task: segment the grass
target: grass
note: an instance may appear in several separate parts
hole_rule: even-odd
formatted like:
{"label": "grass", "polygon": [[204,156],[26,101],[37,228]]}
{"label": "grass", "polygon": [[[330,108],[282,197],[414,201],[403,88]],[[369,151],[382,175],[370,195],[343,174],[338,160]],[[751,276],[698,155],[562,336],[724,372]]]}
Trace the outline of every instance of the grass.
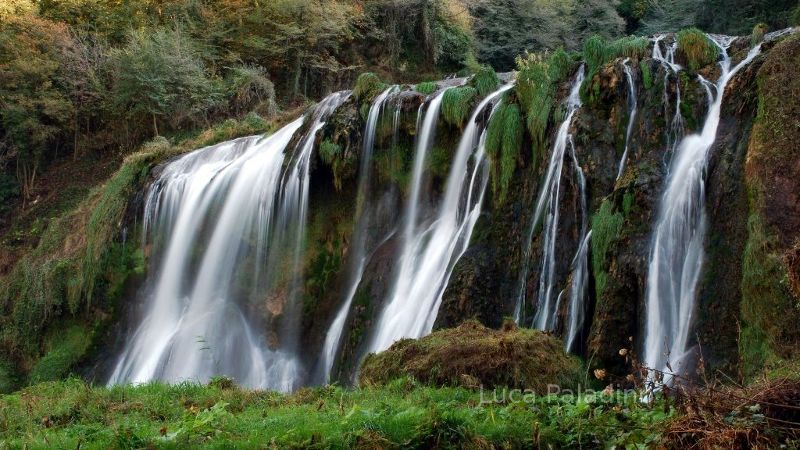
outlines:
{"label": "grass", "polygon": [[627,36],[612,42],[607,42],[599,36],[595,35],[584,42],[583,51],[583,56],[587,66],[585,81],[581,89],[581,94],[584,101],[588,103],[592,103],[598,100],[601,87],[593,80],[602,66],[620,57],[642,59],[649,55],[650,42],[647,38],[634,36]]}
{"label": "grass", "polygon": [[384,386],[396,379],[408,376],[420,382],[436,386],[497,387],[507,387],[532,390],[541,395],[546,394],[549,385],[558,385],[563,388],[574,389],[580,384],[583,372],[580,362],[563,351],[563,343],[552,336],[537,330],[520,329],[510,321],[505,324],[502,330],[491,330],[474,321],[468,321],[456,328],[440,330],[420,339],[405,339],[397,342],[384,352],[368,355],[362,365],[359,379],[362,386]]}
{"label": "grass", "polygon": [[519,392],[511,401],[500,389],[496,394],[460,388],[435,388],[423,386],[409,379],[399,379],[384,387],[348,390],[337,387],[303,389],[290,395],[240,389],[227,383],[213,383],[207,386],[187,383],[170,386],[155,383],[140,386],[96,387],[75,379],[39,384],[12,395],[0,397],[0,446],[19,448],[192,448],[200,446],[218,448],[374,448],[608,448],[653,445],[670,414],[661,403],[651,406],[642,404],[635,395],[607,395],[591,392],[578,395],[524,396]]}
{"label": "grass", "polygon": [[595,285],[596,297],[599,301],[602,297],[608,277],[606,260],[608,252],[612,243],[617,239],[621,230],[624,219],[623,215],[618,212],[614,212],[614,204],[608,199],[604,199],[599,209],[592,218],[592,236],[591,240],[592,248],[592,265],[595,278]]}
{"label": "grass", "polygon": [[706,34],[696,28],[683,29],[677,33],[678,51],[686,60],[690,70],[696,71],[717,61],[721,50],[708,38]]}
{"label": "grass", "polygon": [[463,129],[464,123],[469,116],[478,94],[476,88],[469,86],[455,88],[449,89],[443,94],[441,110],[442,116],[446,123]]}
{"label": "grass", "polygon": [[642,60],[639,66],[641,71],[643,84],[646,89],[650,89],[654,86],[653,80],[653,76],[651,68],[649,62]]}
{"label": "grass", "polygon": [[438,88],[437,82],[429,81],[428,82],[424,82],[417,84],[413,89],[424,95],[430,95],[434,93]]}
{"label": "grass", "polygon": [[486,141],[486,151],[492,163],[491,169],[492,173],[492,183],[495,202],[499,204],[503,203],[507,195],[511,180],[515,172],[522,145],[524,131],[521,112],[518,104],[513,101],[513,97],[506,95],[489,122]]}

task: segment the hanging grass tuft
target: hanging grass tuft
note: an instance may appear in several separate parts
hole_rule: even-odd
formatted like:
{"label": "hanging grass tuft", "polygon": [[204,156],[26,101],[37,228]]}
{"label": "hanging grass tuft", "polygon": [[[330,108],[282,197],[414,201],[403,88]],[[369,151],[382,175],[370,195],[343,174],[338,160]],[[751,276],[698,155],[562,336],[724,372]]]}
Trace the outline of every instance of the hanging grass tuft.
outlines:
{"label": "hanging grass tuft", "polygon": [[607,283],[608,276],[606,266],[606,257],[612,243],[617,239],[622,228],[624,217],[620,212],[614,212],[614,204],[608,199],[604,199],[599,209],[592,218],[592,236],[591,240],[592,250],[592,264],[595,280],[595,290],[598,301],[602,298],[602,294]]}
{"label": "hanging grass tuft", "polygon": [[382,82],[376,74],[370,72],[366,72],[359,75],[353,89],[353,95],[358,102],[366,102],[370,101],[386,88],[386,84]]}
{"label": "hanging grass tuft", "polygon": [[478,91],[474,88],[470,86],[461,87],[449,89],[443,94],[442,103],[442,115],[444,119],[448,124],[461,128],[463,127],[465,121],[469,115],[472,107],[477,97]]}
{"label": "hanging grass tuft", "polygon": [[481,65],[471,80],[471,84],[477,91],[477,92],[481,97],[485,97],[495,91],[500,83],[500,81],[496,73],[493,68],[487,65]]}
{"label": "hanging grass tuft", "polygon": [[678,51],[686,60],[690,70],[696,71],[717,61],[720,53],[719,49],[715,43],[711,41],[705,33],[696,28],[681,30],[677,35],[678,47]]}
{"label": "hanging grass tuft", "polygon": [[520,106],[507,95],[492,117],[487,130],[486,151],[492,163],[492,184],[494,195],[494,199],[497,204],[502,204],[507,196],[509,185],[517,166],[517,163],[522,145],[524,130]]}

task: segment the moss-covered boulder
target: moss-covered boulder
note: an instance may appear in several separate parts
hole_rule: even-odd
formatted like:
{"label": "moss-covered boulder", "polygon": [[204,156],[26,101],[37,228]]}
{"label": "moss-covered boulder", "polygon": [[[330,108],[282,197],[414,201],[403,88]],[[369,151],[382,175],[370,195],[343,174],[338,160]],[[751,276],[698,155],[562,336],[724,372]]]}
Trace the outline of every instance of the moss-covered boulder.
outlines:
{"label": "moss-covered boulder", "polygon": [[409,376],[421,382],[436,385],[459,385],[488,388],[500,386],[532,390],[540,394],[547,393],[547,385],[557,385],[563,388],[575,388],[582,376],[581,364],[577,358],[568,355],[564,352],[562,342],[547,333],[528,329],[520,329],[508,321],[501,330],[488,329],[476,321],[468,321],[456,328],[440,330],[418,340],[406,339],[397,342],[384,352],[368,355],[362,366],[359,378],[361,386],[383,385],[397,378]]}

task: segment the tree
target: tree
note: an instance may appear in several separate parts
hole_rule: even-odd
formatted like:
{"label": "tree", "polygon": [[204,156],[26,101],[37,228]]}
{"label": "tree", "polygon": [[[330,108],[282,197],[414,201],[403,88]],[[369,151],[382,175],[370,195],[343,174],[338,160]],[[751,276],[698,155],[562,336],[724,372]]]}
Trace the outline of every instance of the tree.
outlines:
{"label": "tree", "polygon": [[576,3],[574,27],[574,32],[581,43],[592,36],[600,36],[608,41],[614,40],[622,35],[625,30],[625,22],[618,13],[616,8],[619,4],[619,0],[581,0]]}
{"label": "tree", "polygon": [[73,108],[67,96],[65,87],[60,82],[59,49],[68,44],[71,38],[65,26],[31,16],[12,16],[3,22],[3,26],[0,30],[0,139],[6,152],[4,159],[13,159],[23,199],[27,199],[33,189],[40,168],[50,155],[56,153],[59,140],[73,116]]}
{"label": "tree", "polygon": [[656,34],[670,32],[676,32],[682,29],[693,27],[697,24],[698,15],[701,5],[704,0],[649,0],[647,11],[642,21],[642,26],[640,31],[646,34]]}
{"label": "tree", "polygon": [[110,51],[109,61],[112,71],[113,85],[111,95],[114,113],[131,119],[138,120],[149,118],[152,122],[154,136],[159,134],[158,121],[165,121],[174,129],[187,122],[194,121],[199,117],[205,118],[205,113],[221,99],[202,63],[200,53],[194,42],[178,29],[160,28],[152,31],[139,31],[131,32],[127,46]]}

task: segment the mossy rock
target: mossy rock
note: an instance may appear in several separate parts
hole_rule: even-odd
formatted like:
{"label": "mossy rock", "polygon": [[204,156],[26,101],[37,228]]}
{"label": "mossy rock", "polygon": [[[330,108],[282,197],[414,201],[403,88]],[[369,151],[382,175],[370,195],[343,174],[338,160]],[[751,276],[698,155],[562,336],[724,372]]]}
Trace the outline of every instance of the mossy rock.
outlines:
{"label": "mossy rock", "polygon": [[34,384],[42,382],[59,380],[69,373],[70,369],[83,358],[91,346],[93,333],[82,326],[74,325],[63,331],[56,332],[51,334],[48,345],[49,349],[33,368],[29,375],[29,383]]}
{"label": "mossy rock", "polygon": [[423,383],[439,386],[456,385],[471,387],[506,387],[532,390],[539,394],[546,394],[548,385],[571,389],[577,386],[582,375],[582,367],[578,359],[564,353],[562,342],[549,334],[536,330],[518,328],[511,322],[506,322],[501,330],[493,330],[485,327],[476,321],[467,321],[458,327],[437,331],[428,336],[416,340],[406,339],[397,342],[384,352],[368,355],[362,365],[359,381],[362,386],[380,386],[407,375]]}

